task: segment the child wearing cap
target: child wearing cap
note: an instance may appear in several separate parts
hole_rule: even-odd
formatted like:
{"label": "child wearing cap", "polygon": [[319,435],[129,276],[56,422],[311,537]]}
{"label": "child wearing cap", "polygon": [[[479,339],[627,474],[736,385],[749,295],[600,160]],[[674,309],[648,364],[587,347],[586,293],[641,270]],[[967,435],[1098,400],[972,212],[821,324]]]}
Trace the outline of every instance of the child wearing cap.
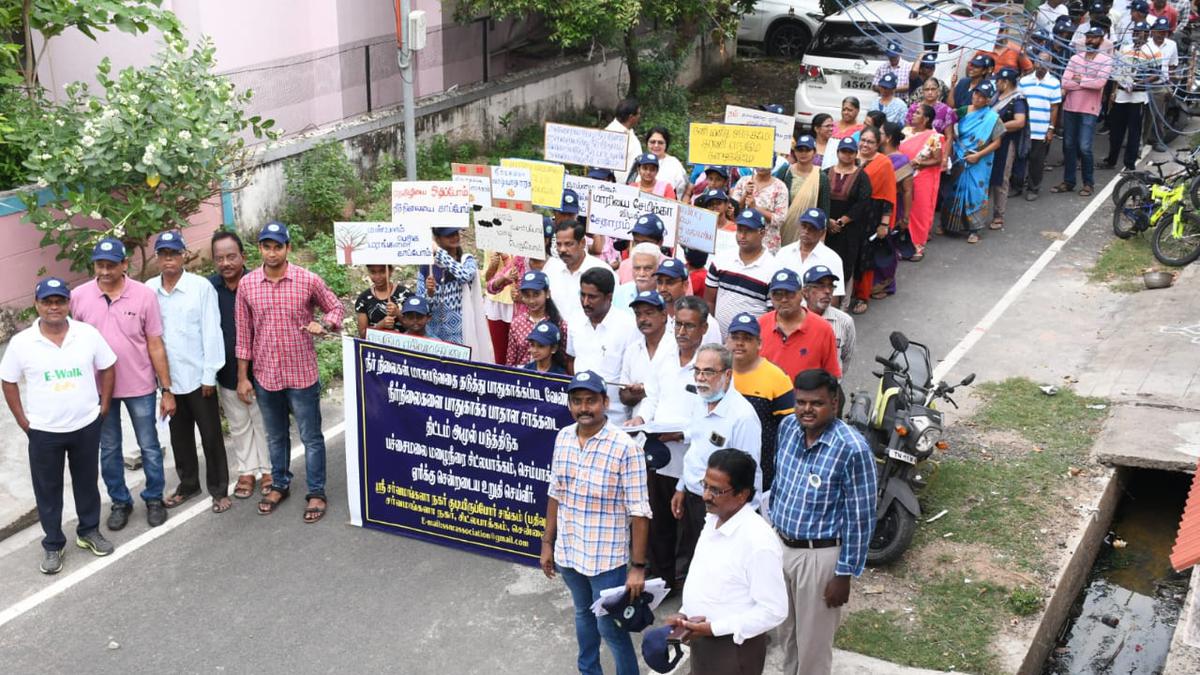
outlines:
{"label": "child wearing cap", "polygon": [[565,346],[568,327],[551,296],[548,277],[540,270],[528,270],[517,281],[513,318],[510,328],[503,364],[514,366],[522,366],[530,361],[528,338],[536,325],[547,320],[558,327],[559,338]]}
{"label": "child wearing cap", "polygon": [[471,347],[474,360],[487,363],[493,360],[491,337],[483,321],[484,315],[477,259],[462,247],[460,230],[453,228],[434,228],[434,265],[421,265],[418,274],[417,295],[428,300],[430,307],[430,330],[443,340]]}
{"label": "child wearing cap", "polygon": [[428,337],[437,339],[438,336],[429,334],[427,327],[431,319],[429,305],[424,298],[414,296],[405,299],[400,308],[400,325],[403,333],[420,337]]}
{"label": "child wearing cap", "polygon": [[638,156],[635,165],[636,177],[631,180],[629,185],[637,187],[640,191],[669,199],[676,200],[676,190],[669,182],[658,178],[660,163],[658,157],[652,153],[646,153]]}
{"label": "child wearing cap", "polygon": [[561,341],[560,331],[552,322],[544,320],[534,326],[527,339],[528,350],[531,360],[522,368],[539,372],[560,375],[569,375],[567,362]]}

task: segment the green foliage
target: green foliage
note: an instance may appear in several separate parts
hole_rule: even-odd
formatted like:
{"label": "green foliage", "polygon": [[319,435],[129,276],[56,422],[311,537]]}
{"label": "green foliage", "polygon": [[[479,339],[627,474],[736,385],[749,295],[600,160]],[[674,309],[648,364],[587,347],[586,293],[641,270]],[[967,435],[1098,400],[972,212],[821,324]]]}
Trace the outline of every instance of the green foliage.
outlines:
{"label": "green foliage", "polygon": [[342,343],[340,339],[326,338],[316,340],[317,362],[321,393],[323,394],[334,381],[341,379],[343,373],[342,352]]}
{"label": "green foliage", "polygon": [[293,243],[294,250],[309,250],[314,257],[314,261],[307,267],[313,272],[322,278],[333,293],[339,297],[348,297],[353,289],[348,267],[337,263],[335,253],[335,243],[333,238],[329,233],[319,232],[307,241],[306,245]]}
{"label": "green foliage", "polygon": [[342,219],[342,214],[358,183],[355,169],[346,156],[342,144],[335,140],[327,140],[285,163],[286,193],[289,200],[285,221],[298,225],[310,234],[319,231],[332,232],[332,222]]}
{"label": "green foliage", "polygon": [[36,114],[34,103],[15,89],[0,90],[0,190],[15,188],[30,182],[29,173],[23,164],[29,153],[29,149],[24,143],[11,137],[14,127],[8,120],[18,120],[27,118]]}
{"label": "green foliage", "polygon": [[[253,162],[242,133],[274,137],[273,121],[244,115],[243,109],[251,99],[251,91],[237,92],[226,78],[215,75],[215,47],[205,38],[192,49],[181,39],[170,39],[151,66],[142,69],[126,68],[113,76],[110,60],[102,60],[96,76],[103,93],[93,97],[85,83],[71,83],[67,88],[68,103],[58,105],[45,104],[40,115],[24,121],[16,133],[25,145],[34,149],[24,164],[40,187],[49,187],[55,197],[46,205],[39,205],[36,193],[23,196],[29,218],[43,234],[42,245],[60,247],[59,259],[70,259],[73,270],[87,270],[90,249],[96,240],[107,235],[122,239],[128,248],[140,250],[144,263],[146,239],[160,231],[188,225],[185,220]],[[99,222],[100,228],[74,223],[70,218],[79,215]]]}
{"label": "green foliage", "polygon": [[1042,600],[1041,593],[1036,589],[1025,587],[1020,587],[1011,591],[1008,597],[1008,605],[1012,612],[1019,616],[1030,616],[1036,614],[1042,607]]}
{"label": "green foliage", "polygon": [[1108,283],[1110,289],[1117,292],[1131,293],[1144,290],[1145,286],[1141,278],[1144,271],[1161,269],[1153,255],[1148,237],[1143,233],[1124,240],[1120,239],[1113,239],[1105,246],[1093,267],[1088,270],[1089,280],[1096,283]]}

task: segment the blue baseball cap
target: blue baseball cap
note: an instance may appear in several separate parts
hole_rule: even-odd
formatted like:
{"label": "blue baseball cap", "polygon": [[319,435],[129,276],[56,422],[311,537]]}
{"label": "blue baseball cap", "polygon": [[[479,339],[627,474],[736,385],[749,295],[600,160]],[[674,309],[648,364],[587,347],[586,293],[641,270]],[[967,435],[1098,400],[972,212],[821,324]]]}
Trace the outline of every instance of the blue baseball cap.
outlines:
{"label": "blue baseball cap", "polygon": [[713,172],[727,179],[728,179],[729,175],[728,167],[721,165],[710,165],[706,166],[703,173]]}
{"label": "blue baseball cap", "polygon": [[970,60],[969,65],[978,68],[991,68],[993,65],[990,58],[982,54],[977,54]]}
{"label": "blue baseball cap", "polygon": [[[1129,5],[1130,11],[1138,11],[1144,13],[1148,13],[1149,9],[1149,4],[1143,0],[1133,0]],[[1135,31],[1136,29],[1136,23],[1135,25]]]}
{"label": "blue baseball cap", "polygon": [[635,166],[648,165],[659,166],[659,161],[657,156],[652,153],[645,153],[638,156],[635,161]]}
{"label": "blue baseball cap", "polygon": [[553,323],[546,320],[542,320],[535,325],[526,339],[548,346],[558,344],[560,340],[561,334],[559,328]]}
{"label": "blue baseball cap", "polygon": [[265,240],[272,240],[285,245],[290,242],[290,235],[286,225],[277,221],[273,221],[268,223],[261,229],[257,240],[261,242]]}
{"label": "blue baseball cap", "polygon": [[857,153],[858,149],[858,143],[852,136],[848,136],[843,138],[838,142],[837,153],[846,150]]}
{"label": "blue baseball cap", "polygon": [[554,236],[554,230],[555,224],[553,220],[550,216],[543,216],[543,229],[545,238],[550,238]]}
{"label": "blue baseball cap", "polygon": [[461,228],[449,227],[432,227],[432,234],[436,237],[448,237],[461,232]]}
{"label": "blue baseball cap", "polygon": [[729,198],[725,190],[717,188],[718,189],[709,189],[702,193],[696,201],[696,205],[701,206],[705,206],[714,201],[729,202]]}
{"label": "blue baseball cap", "polygon": [[1032,36],[1033,40],[1044,41],[1048,40],[1050,36],[1048,32],[1042,28],[1038,28],[1033,31]]}
{"label": "blue baseball cap", "polygon": [[1132,24],[1131,31],[1134,32],[1149,32],[1151,29],[1150,24],[1145,21],[1138,21]]}
{"label": "blue baseball cap", "polygon": [[804,285],[809,285],[814,284],[825,278],[833,278],[836,282],[840,278],[828,267],[824,265],[817,265],[808,269],[805,273],[803,279]]}
{"label": "blue baseball cap", "polygon": [[895,75],[891,73],[887,73],[881,77],[878,86],[882,89],[895,89],[898,83]]}
{"label": "blue baseball cap", "polygon": [[936,66],[938,59],[937,54],[932,52],[923,53],[920,59],[920,67],[932,67]]}
{"label": "blue baseball cap", "polygon": [[785,114],[785,110],[783,105],[774,103],[770,103],[761,106],[761,110],[775,114]]}
{"label": "blue baseball cap", "polygon": [[572,189],[564,189],[562,195],[561,206],[557,211],[569,214],[578,214],[580,210],[580,199],[578,194]]}
{"label": "blue baseball cap", "polygon": [[674,258],[666,258],[660,264],[656,271],[656,275],[664,275],[678,279],[688,279],[688,274],[685,265],[680,261]]}
{"label": "blue baseball cap", "polygon": [[620,594],[611,596],[603,602],[603,606],[617,627],[629,632],[640,632],[653,623],[654,616],[650,606],[653,597],[652,593],[642,592],[635,598],[629,598],[629,593],[626,591]]}
{"label": "blue baseball cap", "polygon": [[105,237],[98,242],[95,246],[91,258],[92,262],[103,260],[118,263],[123,262],[126,257],[126,251],[122,242],[115,238],[109,237]]}
{"label": "blue baseball cap", "polygon": [[576,374],[566,388],[568,392],[580,389],[591,391],[602,394],[606,393],[606,385],[602,377],[597,374],[593,371],[588,370]]}
{"label": "blue baseball cap", "polygon": [[1006,80],[1016,84],[1020,74],[1016,69],[1006,67],[1000,69],[996,74],[996,78]]}
{"label": "blue baseball cap", "polygon": [[824,210],[815,207],[806,210],[800,215],[799,220],[800,223],[809,225],[816,229],[821,230],[826,229],[828,218]]}
{"label": "blue baseball cap", "polygon": [[176,251],[183,251],[185,248],[182,236],[180,232],[176,230],[160,233],[156,239],[154,250],[157,251],[165,249]]}
{"label": "blue baseball cap", "polygon": [[1165,17],[1158,17],[1150,29],[1156,32],[1170,32],[1170,21]]}
{"label": "blue baseball cap", "polygon": [[778,290],[797,292],[802,286],[800,278],[797,273],[790,269],[784,268],[779,270],[773,275],[769,284],[769,293]]}
{"label": "blue baseball cap", "polygon": [[430,309],[428,303],[423,297],[413,296],[404,300],[401,307],[401,314],[414,313],[426,316],[430,315]]}
{"label": "blue baseball cap", "polygon": [[1107,14],[1107,10],[1104,3],[1099,1],[1091,3],[1088,8],[1088,12],[1092,14],[1098,14],[1102,15]]}
{"label": "blue baseball cap", "polygon": [[761,330],[758,322],[755,316],[747,312],[742,312],[733,317],[728,328],[728,333],[741,332],[757,336],[761,336]]}
{"label": "blue baseball cap", "polygon": [[665,235],[665,227],[661,219],[657,214],[651,213],[647,213],[638,217],[632,229],[632,234],[651,237],[655,238],[661,241]]}
{"label": "blue baseball cap", "polygon": [[548,277],[544,272],[537,270],[530,270],[523,275],[518,286],[518,291],[525,290],[545,290],[549,288]]}
{"label": "blue baseball cap", "polygon": [[805,134],[798,137],[795,142],[794,147],[795,149],[804,148],[815,150],[815,140],[811,135]]}
{"label": "blue baseball cap", "polygon": [[765,223],[762,214],[756,210],[747,208],[738,212],[735,219],[735,225],[758,229],[764,229]]}
{"label": "blue baseball cap", "polygon": [[652,628],[644,632],[641,649],[644,660],[647,666],[658,673],[670,673],[683,657],[682,647],[676,643],[670,643],[667,639],[672,630],[672,626],[666,625]]}
{"label": "blue baseball cap", "polygon": [[35,287],[35,296],[36,300],[42,300],[48,297],[55,296],[60,296],[66,298],[70,298],[70,290],[66,283],[61,279],[56,277],[48,277],[38,282]]}
{"label": "blue baseball cap", "polygon": [[640,291],[628,305],[632,307],[637,304],[647,304],[661,309],[665,308],[665,302],[661,295],[656,291],[652,290]]}
{"label": "blue baseball cap", "polygon": [[886,56],[890,58],[897,57],[901,55],[901,47],[898,43],[894,42],[888,42],[885,49]]}
{"label": "blue baseball cap", "polygon": [[605,168],[593,167],[587,172],[587,177],[595,180],[610,181],[615,181],[615,175],[613,171]]}
{"label": "blue baseball cap", "polygon": [[990,100],[996,93],[995,85],[990,81],[983,81],[973,89],[973,93],[978,93],[984,96]]}
{"label": "blue baseball cap", "polygon": [[1104,29],[1098,26],[1092,26],[1084,33],[1086,37],[1103,37],[1105,33]]}

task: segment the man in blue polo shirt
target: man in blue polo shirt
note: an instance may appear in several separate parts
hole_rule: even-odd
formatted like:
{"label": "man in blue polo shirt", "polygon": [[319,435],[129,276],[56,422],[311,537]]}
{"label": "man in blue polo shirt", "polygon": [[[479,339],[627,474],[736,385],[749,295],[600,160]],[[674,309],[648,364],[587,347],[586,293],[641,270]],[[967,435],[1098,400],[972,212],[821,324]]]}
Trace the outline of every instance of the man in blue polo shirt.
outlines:
{"label": "man in blue polo shirt", "polygon": [[[52,277],[40,281],[35,288],[35,307],[39,316],[32,326],[14,336],[0,361],[0,380],[5,400],[18,426],[27,435],[30,470],[39,519],[45,535],[42,541],[44,552],[40,570],[47,575],[61,571],[66,539],[61,527],[64,462],[68,462],[78,520],[76,545],[102,557],[114,550],[99,530],[101,500],[97,484],[101,420],[110,406],[115,377],[113,367],[118,358],[94,326],[68,318],[70,291],[63,280]],[[25,399],[23,403],[18,383],[25,382]]]}

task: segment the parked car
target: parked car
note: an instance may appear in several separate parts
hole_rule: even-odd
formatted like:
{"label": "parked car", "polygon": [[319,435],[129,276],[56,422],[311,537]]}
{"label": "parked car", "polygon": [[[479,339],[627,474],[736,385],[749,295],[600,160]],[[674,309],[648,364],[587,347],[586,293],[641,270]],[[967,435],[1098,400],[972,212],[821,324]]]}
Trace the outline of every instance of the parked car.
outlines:
{"label": "parked car", "polygon": [[799,59],[804,53],[824,17],[819,0],[759,0],[755,3],[753,11],[742,16],[737,36],[739,44],[752,44],[761,46],[768,55]]}
{"label": "parked car", "polygon": [[960,63],[964,48],[937,43],[935,38],[938,22],[973,17],[971,6],[958,0],[934,0],[917,4],[911,0],[872,0],[850,6],[838,13],[825,18],[803,58],[795,99],[795,116],[798,123],[810,124],[814,115],[823,112],[839,118],[842,98],[853,95],[860,99],[865,114],[879,99],[872,87],[872,80],[877,68],[887,60],[884,51],[888,40],[898,42],[903,49],[902,59],[910,62],[916,59],[921,45],[927,50],[936,49],[940,57],[934,75],[949,84]]}

